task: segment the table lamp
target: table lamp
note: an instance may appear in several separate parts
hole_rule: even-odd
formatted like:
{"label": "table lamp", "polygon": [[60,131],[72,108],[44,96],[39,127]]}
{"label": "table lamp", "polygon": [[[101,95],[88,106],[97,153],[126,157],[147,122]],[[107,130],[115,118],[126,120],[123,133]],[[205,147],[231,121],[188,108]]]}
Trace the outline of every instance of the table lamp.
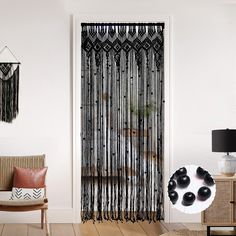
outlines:
{"label": "table lamp", "polygon": [[221,129],[219,130],[212,130],[212,152],[224,152],[226,153],[218,163],[219,172],[223,175],[229,177],[234,175],[236,171],[236,157],[233,156],[228,153],[235,152],[236,152],[236,130],[234,129]]}

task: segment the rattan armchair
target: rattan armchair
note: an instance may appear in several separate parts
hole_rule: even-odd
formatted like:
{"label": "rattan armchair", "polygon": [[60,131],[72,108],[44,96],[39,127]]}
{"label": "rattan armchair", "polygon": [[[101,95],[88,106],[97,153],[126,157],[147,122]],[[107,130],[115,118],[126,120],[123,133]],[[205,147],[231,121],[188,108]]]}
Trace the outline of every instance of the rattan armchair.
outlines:
{"label": "rattan armchair", "polygon": [[[41,168],[45,166],[45,155],[39,155],[35,156],[8,156],[0,157],[0,191],[11,191],[12,189],[13,180],[14,166],[25,168]],[[44,224],[44,220],[46,227],[46,236],[50,235],[49,229],[49,225],[47,220],[48,200],[46,197],[44,199],[30,200],[0,200],[0,211],[19,212],[31,211],[40,210],[41,212],[41,227],[43,230]]]}

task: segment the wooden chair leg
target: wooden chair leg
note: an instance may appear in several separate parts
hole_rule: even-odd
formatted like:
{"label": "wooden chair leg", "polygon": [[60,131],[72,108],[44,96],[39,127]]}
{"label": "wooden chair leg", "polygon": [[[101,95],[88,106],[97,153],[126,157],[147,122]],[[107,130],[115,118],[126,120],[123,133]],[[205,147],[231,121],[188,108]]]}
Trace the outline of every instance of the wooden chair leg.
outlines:
{"label": "wooden chair leg", "polygon": [[45,211],[44,209],[45,217],[46,231],[46,235],[49,236],[50,236],[50,231],[49,226],[47,212],[47,208]]}
{"label": "wooden chair leg", "polygon": [[41,209],[41,229],[43,229],[44,225],[44,209]]}

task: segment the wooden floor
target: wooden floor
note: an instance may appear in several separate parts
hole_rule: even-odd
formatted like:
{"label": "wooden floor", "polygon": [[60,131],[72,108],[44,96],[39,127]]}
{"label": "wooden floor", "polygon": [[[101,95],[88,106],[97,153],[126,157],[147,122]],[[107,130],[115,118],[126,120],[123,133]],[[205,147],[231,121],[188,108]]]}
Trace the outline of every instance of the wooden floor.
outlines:
{"label": "wooden floor", "polygon": [[[169,224],[162,222],[158,222],[149,224],[148,222],[131,223],[131,222],[120,223],[114,222],[108,222],[98,223],[88,222],[84,224],[50,224],[50,228],[51,236],[158,236],[166,232],[176,229],[186,229],[186,228],[195,230],[198,229],[202,229],[202,226],[199,224]],[[45,235],[45,230],[41,230],[39,224],[0,224],[0,236],[40,236]]]}

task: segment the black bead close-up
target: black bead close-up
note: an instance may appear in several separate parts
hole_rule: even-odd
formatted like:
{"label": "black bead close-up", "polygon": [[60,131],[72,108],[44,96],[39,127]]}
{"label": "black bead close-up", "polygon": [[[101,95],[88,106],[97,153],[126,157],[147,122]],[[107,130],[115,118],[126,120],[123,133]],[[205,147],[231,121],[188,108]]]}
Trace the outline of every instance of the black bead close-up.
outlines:
{"label": "black bead close-up", "polygon": [[179,169],[175,172],[175,177],[177,178],[182,175],[186,175],[187,173],[187,169],[184,167],[183,167]]}
{"label": "black bead close-up", "polygon": [[173,180],[175,178],[175,174],[173,174],[170,178],[170,180]]}
{"label": "black bead close-up", "polygon": [[182,175],[178,177],[177,180],[178,185],[180,188],[184,188],[188,186],[190,183],[190,179],[188,175]]}
{"label": "black bead close-up", "polygon": [[185,206],[189,206],[193,204],[196,198],[194,193],[190,192],[186,192],[183,196],[182,204]]}
{"label": "black bead close-up", "polygon": [[198,167],[196,171],[197,176],[201,179],[203,179],[205,175],[207,172],[207,171],[200,167]]}
{"label": "black bead close-up", "polygon": [[177,202],[178,198],[178,193],[175,191],[169,191],[168,193],[170,200],[172,203],[173,204],[175,204]]}
{"label": "black bead close-up", "polygon": [[178,210],[191,214],[197,213],[207,208],[214,199],[215,186],[215,181],[208,171],[202,167],[193,165],[191,165],[184,167],[184,166],[176,170],[170,177],[168,184],[168,194],[170,201],[174,206]]}
{"label": "black bead close-up", "polygon": [[198,199],[202,201],[204,201],[210,197],[211,196],[211,192],[210,188],[209,188],[205,186],[201,187],[198,191]]}
{"label": "black bead close-up", "polygon": [[176,183],[173,179],[169,181],[168,186],[168,191],[174,190],[176,187]]}
{"label": "black bead close-up", "polygon": [[204,178],[204,182],[209,186],[211,186],[215,184],[215,183],[213,179],[209,173],[205,174]]}

